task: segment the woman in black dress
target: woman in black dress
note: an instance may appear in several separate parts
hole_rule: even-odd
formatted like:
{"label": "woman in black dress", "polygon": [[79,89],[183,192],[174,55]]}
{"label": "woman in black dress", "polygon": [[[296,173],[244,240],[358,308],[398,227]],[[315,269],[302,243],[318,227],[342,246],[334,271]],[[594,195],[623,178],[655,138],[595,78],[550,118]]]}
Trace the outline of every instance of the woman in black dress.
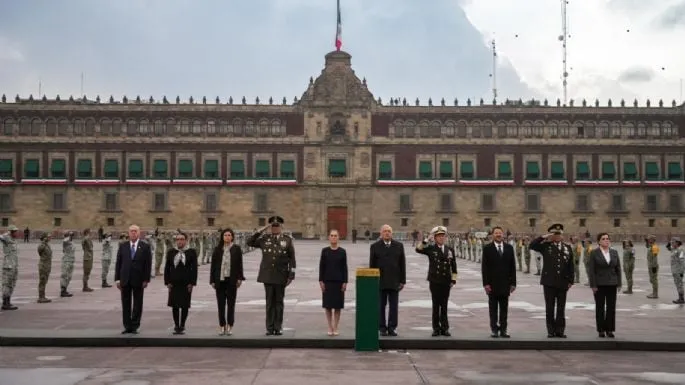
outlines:
{"label": "woman in black dress", "polygon": [[172,308],[173,318],[175,327],[174,334],[184,334],[185,328],[185,324],[191,304],[191,296],[193,288],[197,283],[197,252],[187,246],[187,234],[180,232],[175,236],[176,244],[176,248],[169,250],[166,255],[166,259],[164,277],[165,285],[169,288],[168,302],[168,306]]}
{"label": "woman in black dress", "polygon": [[235,309],[237,290],[245,279],[243,272],[243,264],[242,251],[239,245],[233,243],[235,238],[234,233],[232,229],[226,229],[222,231],[220,240],[212,255],[210,271],[210,285],[215,289],[217,301],[219,321],[219,335],[231,335],[234,323]]}
{"label": "woman in black dress", "polygon": [[330,230],[329,237],[330,246],[322,249],[320,260],[319,273],[319,281],[322,292],[322,307],[324,308],[328,324],[328,336],[335,336],[339,335],[338,328],[341,312],[344,307],[344,296],[348,280],[348,271],[346,250],[338,246],[339,234],[337,230]]}

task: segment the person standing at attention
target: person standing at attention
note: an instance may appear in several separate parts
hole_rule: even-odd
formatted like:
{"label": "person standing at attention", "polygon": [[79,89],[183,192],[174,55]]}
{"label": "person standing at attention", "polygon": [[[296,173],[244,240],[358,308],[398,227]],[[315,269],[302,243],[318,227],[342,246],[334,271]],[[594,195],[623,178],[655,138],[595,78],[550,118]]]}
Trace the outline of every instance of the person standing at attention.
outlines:
{"label": "person standing at attention", "polygon": [[329,233],[329,237],[330,246],[322,249],[319,264],[319,284],[322,291],[322,306],[325,310],[326,317],[328,325],[328,336],[339,336],[338,327],[343,307],[344,309],[345,293],[348,281],[348,270],[346,250],[338,245],[339,235],[338,230],[332,229]]}
{"label": "person standing at attention", "polygon": [[[386,224],[381,227],[381,238],[370,246],[370,257],[369,268],[376,268],[380,270],[380,303],[379,331],[382,336],[397,336],[399,292],[401,291],[406,283],[406,260],[404,248],[402,243],[392,239],[392,228]],[[388,308],[387,324],[386,322],[386,307]]]}
{"label": "person standing at attention", "polygon": [[210,284],[216,293],[219,323],[219,335],[231,335],[235,319],[235,306],[237,294],[237,290],[245,279],[243,272],[243,257],[242,250],[239,245],[234,243],[235,235],[232,229],[228,228],[221,231],[221,238],[218,244],[214,249],[210,260]]}
{"label": "person standing at attention", "polygon": [[115,265],[115,280],[116,286],[121,292],[122,315],[124,330],[121,334],[137,334],[139,329],[142,316],[143,306],[144,289],[148,286],[151,275],[152,261],[152,256],[150,248],[147,244],[139,239],[140,235],[140,228],[135,225],[130,225],[128,231],[128,241],[121,242],[118,248]]}
{"label": "person standing at attention", "polygon": [[516,264],[513,247],[503,241],[504,233],[502,228],[498,226],[492,229],[493,242],[488,244],[483,248],[482,255],[482,278],[483,286],[488,297],[489,313],[491,333],[491,337],[496,338],[500,337],[505,338],[511,338],[507,332],[508,320],[508,310],[509,296],[515,291],[516,285]]}
{"label": "person standing at attention", "polygon": [[184,334],[185,330],[185,325],[191,305],[191,297],[193,289],[197,284],[197,277],[198,273],[197,266],[198,263],[197,250],[188,248],[187,241],[187,234],[181,232],[176,235],[176,248],[172,249],[167,252],[164,274],[164,282],[169,291],[167,306],[171,307],[175,327],[174,334]]}
{"label": "person standing at attention", "polygon": [[617,293],[621,288],[621,281],[622,277],[620,261],[617,250],[610,247],[611,242],[608,233],[602,232],[597,235],[597,240],[599,247],[593,250],[590,257],[589,266],[589,274],[588,279],[594,295],[595,302],[596,328],[600,338],[608,337],[614,338],[615,325],[616,303]]}

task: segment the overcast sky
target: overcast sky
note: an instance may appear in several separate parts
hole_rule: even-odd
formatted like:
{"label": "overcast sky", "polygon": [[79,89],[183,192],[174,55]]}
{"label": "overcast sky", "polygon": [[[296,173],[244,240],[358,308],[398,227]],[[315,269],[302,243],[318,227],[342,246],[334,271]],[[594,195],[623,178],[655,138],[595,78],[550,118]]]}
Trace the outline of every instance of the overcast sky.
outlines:
{"label": "overcast sky", "polygon": [[[47,97],[80,95],[82,71],[86,96],[163,97],[223,98],[247,96],[250,100],[302,96],[310,76],[317,77],[323,66],[323,56],[334,48],[335,22],[335,0],[133,0],[100,1],[82,0],[0,0],[0,92],[9,96],[37,94],[39,80]],[[498,86],[500,98],[561,98],[561,0],[342,0],[343,49],[351,54],[356,75],[366,78],[374,96],[428,100],[479,98],[492,99],[492,58],[489,41],[496,38],[498,53]],[[680,79],[685,78],[685,0],[569,0],[569,96],[578,99],[624,99],[681,100]]]}

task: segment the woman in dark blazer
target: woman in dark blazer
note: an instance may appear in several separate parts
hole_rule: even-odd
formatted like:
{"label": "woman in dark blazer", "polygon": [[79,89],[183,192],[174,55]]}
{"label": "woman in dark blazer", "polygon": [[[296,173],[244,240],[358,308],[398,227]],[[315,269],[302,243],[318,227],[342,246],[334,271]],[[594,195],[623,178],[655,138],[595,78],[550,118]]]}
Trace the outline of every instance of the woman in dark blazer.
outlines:
{"label": "woman in dark blazer", "polygon": [[597,237],[599,246],[591,252],[588,268],[589,284],[593,291],[596,305],[596,326],[600,338],[608,337],[614,338],[615,325],[616,303],[617,293],[621,288],[621,281],[622,275],[618,251],[610,247],[611,242],[608,233],[600,233]]}
{"label": "woman in dark blazer", "polygon": [[328,336],[339,336],[338,327],[342,310],[344,307],[344,296],[348,280],[348,270],[346,250],[338,246],[339,234],[337,230],[330,230],[329,235],[330,246],[322,249],[319,266],[319,282],[322,293],[322,307],[324,308],[328,324]]}
{"label": "woman in dark blazer", "polygon": [[197,251],[188,247],[187,242],[187,235],[184,233],[178,233],[175,237],[177,247],[167,251],[164,275],[164,281],[169,290],[168,301],[168,306],[172,308],[174,324],[175,323],[174,334],[184,334],[186,322],[191,304],[191,296],[193,288],[197,283]]}
{"label": "woman in dark blazer", "polygon": [[243,272],[243,264],[242,251],[239,245],[233,243],[235,238],[234,233],[232,229],[226,229],[222,231],[220,240],[212,255],[210,271],[210,285],[215,289],[217,301],[219,321],[219,335],[231,335],[234,322],[237,290],[245,279]]}

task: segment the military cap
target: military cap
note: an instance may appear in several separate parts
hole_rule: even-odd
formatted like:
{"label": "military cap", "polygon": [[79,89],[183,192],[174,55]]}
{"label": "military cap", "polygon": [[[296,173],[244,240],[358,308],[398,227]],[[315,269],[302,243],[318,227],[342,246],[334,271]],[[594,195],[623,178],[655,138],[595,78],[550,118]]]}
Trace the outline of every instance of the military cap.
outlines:
{"label": "military cap", "polygon": [[9,225],[8,227],[8,231],[12,232],[13,231],[17,231],[20,230],[16,227],[18,226],[13,225]]}
{"label": "military cap", "polygon": [[674,242],[682,244],[681,239],[678,237],[673,237],[671,240],[671,242]]}
{"label": "military cap", "polygon": [[654,240],[656,240],[656,236],[651,234],[650,233],[647,237],[647,239]]}
{"label": "military cap", "polygon": [[273,216],[268,219],[268,223],[272,226],[279,226],[283,224],[284,224],[284,220],[282,217],[278,216]]}
{"label": "military cap", "polygon": [[447,234],[447,230],[445,226],[436,226],[431,230],[431,234],[434,236],[442,234]]}
{"label": "military cap", "polygon": [[40,236],[40,240],[43,241],[49,238],[49,234],[48,233],[44,233]]}
{"label": "military cap", "polygon": [[556,223],[549,227],[547,231],[550,233],[557,234],[563,234],[564,228],[564,227],[562,224]]}

